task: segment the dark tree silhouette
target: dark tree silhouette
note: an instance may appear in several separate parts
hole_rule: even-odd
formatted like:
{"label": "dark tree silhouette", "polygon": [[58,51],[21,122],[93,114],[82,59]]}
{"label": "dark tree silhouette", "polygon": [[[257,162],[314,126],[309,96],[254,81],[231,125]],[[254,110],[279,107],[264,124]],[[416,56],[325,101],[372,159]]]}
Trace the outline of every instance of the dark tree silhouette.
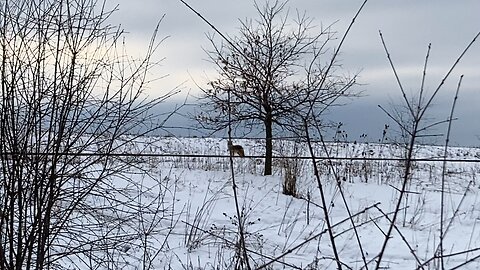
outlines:
{"label": "dark tree silhouette", "polygon": [[[0,269],[58,269],[66,267],[61,262],[73,262],[79,269],[114,269],[123,268],[108,258],[116,257],[120,261],[129,254],[120,251],[121,245],[133,245],[143,233],[138,230],[138,218],[148,206],[121,199],[125,190],[117,189],[113,179],[118,182],[130,177],[117,177],[129,173],[133,161],[112,154],[126,152],[136,138],[162,126],[150,109],[172,94],[150,100],[142,94],[147,82],[146,73],[155,63],[151,59],[159,42],[155,40],[156,30],[144,58],[134,60],[126,54],[122,47],[122,30],[106,23],[112,12],[106,9],[103,1],[81,0],[74,1],[18,0],[0,2],[0,265]],[[129,228],[125,220],[131,220],[135,225]],[[135,186],[136,182],[123,185]]]}
{"label": "dark tree silhouette", "polygon": [[209,87],[205,88],[201,97],[202,112],[196,118],[203,127],[217,132],[226,128],[229,123],[227,113],[231,113],[231,125],[235,129],[240,127],[243,131],[249,132],[263,128],[265,139],[265,175],[272,175],[273,146],[274,132],[292,132],[298,135],[303,129],[305,120],[318,123],[326,109],[342,97],[354,96],[352,89],[356,76],[349,77],[337,75],[340,65],[333,61],[335,52],[328,47],[335,36],[330,27],[318,29],[314,27],[310,18],[297,12],[295,19],[291,20],[284,1],[266,2],[264,7],[255,5],[259,18],[255,20],[248,19],[241,23],[239,35],[231,38],[225,43],[217,43],[213,36],[208,37],[214,49],[207,52],[210,60],[217,66],[219,77],[209,82]]}

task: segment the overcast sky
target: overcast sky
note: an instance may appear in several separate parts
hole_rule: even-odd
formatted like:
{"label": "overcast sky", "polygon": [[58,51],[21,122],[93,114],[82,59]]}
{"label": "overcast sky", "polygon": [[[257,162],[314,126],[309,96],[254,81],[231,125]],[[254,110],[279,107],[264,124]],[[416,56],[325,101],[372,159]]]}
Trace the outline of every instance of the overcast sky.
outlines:
{"label": "overcast sky", "polygon": [[[381,43],[378,32],[382,31],[404,87],[409,93],[417,93],[420,86],[423,64],[428,44],[433,43],[427,75],[426,89],[433,91],[456,59],[467,45],[480,30],[480,1],[422,0],[405,0],[399,1],[369,0],[346,40],[340,57],[346,72],[353,73],[360,72],[359,89],[364,93],[364,97],[352,101],[346,106],[335,108],[329,115],[330,119],[343,122],[350,138],[355,139],[366,133],[371,140],[380,139],[384,124],[393,124],[377,105],[389,108],[391,103],[401,104],[401,96]],[[127,42],[133,48],[133,54],[140,53],[147,43],[157,21],[165,14],[160,27],[159,37],[169,36],[155,56],[159,58],[166,57],[161,66],[152,76],[169,75],[150,87],[150,94],[155,97],[183,82],[184,93],[198,91],[195,83],[203,85],[211,78],[215,77],[214,66],[206,61],[205,49],[211,48],[204,34],[214,32],[178,0],[146,0],[138,1],[116,0],[109,3],[119,3],[119,11],[112,17],[113,23],[120,23],[128,31]],[[448,117],[457,82],[461,74],[465,75],[459,97],[455,115],[459,120],[453,123],[452,144],[480,146],[480,40],[478,40],[460,63],[445,85],[430,113],[431,119],[442,120]],[[236,35],[240,19],[255,18],[256,14],[252,0],[188,0],[189,3],[223,32],[231,36]],[[336,22],[333,29],[342,34],[363,1],[313,0],[291,0],[288,5],[291,11],[306,11],[317,25],[328,25]],[[444,133],[447,127],[442,126],[435,132]],[[444,138],[440,138],[437,143],[443,143]],[[257,0],[260,5],[264,2]]]}

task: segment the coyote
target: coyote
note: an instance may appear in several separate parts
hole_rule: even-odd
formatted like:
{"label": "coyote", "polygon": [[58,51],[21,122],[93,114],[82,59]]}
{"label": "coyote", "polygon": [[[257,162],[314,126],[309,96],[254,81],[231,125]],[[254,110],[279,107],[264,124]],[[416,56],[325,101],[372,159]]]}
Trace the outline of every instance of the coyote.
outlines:
{"label": "coyote", "polygon": [[231,141],[228,141],[228,149],[230,153],[231,156],[235,156],[233,155],[238,154],[238,156],[243,157],[245,156],[243,147],[240,145],[233,145]]}

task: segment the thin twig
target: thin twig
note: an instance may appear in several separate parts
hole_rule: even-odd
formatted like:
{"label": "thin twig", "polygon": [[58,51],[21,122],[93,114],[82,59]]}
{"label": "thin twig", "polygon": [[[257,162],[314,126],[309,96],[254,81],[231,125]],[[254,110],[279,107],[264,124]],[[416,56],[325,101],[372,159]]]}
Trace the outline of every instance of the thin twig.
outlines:
{"label": "thin twig", "polygon": [[444,159],[442,164],[441,187],[441,198],[440,221],[440,240],[439,247],[437,251],[440,253],[440,257],[441,265],[442,269],[445,269],[444,260],[443,256],[444,250],[443,244],[445,235],[444,234],[444,221],[445,199],[445,185],[447,165],[446,159],[447,159],[449,143],[451,131],[452,124],[452,120],[460,88],[463,79],[463,75],[461,75],[457,87],[453,102],[450,113],[447,131],[443,157]]}
{"label": "thin twig", "polygon": [[[358,232],[355,224],[352,217],[352,213],[348,204],[340,181],[338,176],[337,171],[331,159],[328,159],[329,155],[328,150],[328,148],[324,140],[323,134],[321,130],[320,130],[317,125],[317,131],[319,134],[322,147],[327,157],[327,161],[332,171],[335,181],[336,184],[341,196],[344,205],[351,223],[357,243],[358,246],[361,254],[362,259],[364,263],[364,267],[368,270],[367,260],[366,259],[365,254],[362,243],[360,240],[360,236]],[[319,176],[317,176],[317,179],[319,179]],[[315,172],[318,173],[318,171]]]}
{"label": "thin twig", "polygon": [[407,107],[412,116],[414,115],[414,111],[409,100],[408,99],[406,95],[406,93],[401,82],[398,74],[392,60],[389,52],[385,43],[382,32],[379,29],[379,33],[381,40],[382,44],[387,55],[387,58],[389,62],[393,72],[398,85],[402,94],[402,96]]}
{"label": "thin twig", "polygon": [[[389,51],[385,44],[382,34],[379,32],[385,52],[386,52],[393,71],[398,82],[399,86],[407,106],[413,118],[413,124],[411,129],[408,133],[410,137],[409,141],[407,145],[407,150],[405,160],[405,166],[402,178],[402,182],[394,212],[393,216],[392,218],[383,243],[378,256],[376,267],[375,269],[377,270],[381,268],[381,263],[389,241],[390,241],[392,233],[394,229],[396,220],[399,213],[404,196],[408,196],[406,192],[408,183],[412,172],[414,149],[416,142],[421,118],[417,117],[412,108],[408,100],[401,84],[394,65],[390,57]],[[404,127],[406,125],[400,124],[400,127]],[[402,123],[399,119],[396,123]]]}
{"label": "thin twig", "polygon": [[[344,33],[340,42],[331,58],[330,62],[324,74],[328,75],[332,67],[333,67],[337,57],[339,54],[345,40],[359,15],[368,1],[369,0],[365,0],[357,11],[355,15],[353,17],[347,29]],[[326,79],[321,82],[321,83],[318,88],[322,89],[326,80]],[[312,111],[314,107],[310,107],[308,112],[307,113],[308,116]],[[315,101],[318,97],[318,91],[315,97]],[[326,75],[325,78],[327,77]]]}
{"label": "thin twig", "polygon": [[[336,245],[334,236],[327,205],[323,185],[321,181],[317,164],[315,157],[315,155],[312,144],[309,134],[309,128],[306,120],[304,120],[305,135],[307,142],[308,148],[310,152],[311,157],[314,170],[314,174],[316,178],[322,204],[322,209],[324,214],[324,218],[326,223],[328,235],[329,235],[333,253],[336,260],[338,269],[342,269],[342,266]],[[350,218],[351,220],[351,215]]]}
{"label": "thin twig", "polygon": [[[251,269],[247,252],[246,245],[244,226],[244,220],[243,211],[240,210],[238,195],[237,186],[235,179],[234,163],[233,158],[233,151],[229,151],[230,155],[229,162],[232,182],[232,186],[238,222],[238,227],[240,239],[239,238],[240,244],[240,256],[245,257],[241,261],[242,265],[244,263],[247,270]],[[232,131],[231,124],[231,112],[230,95],[230,91],[228,91],[228,119],[229,117],[228,126],[228,130],[229,144],[231,141],[231,135]]]}
{"label": "thin twig", "polygon": [[[422,264],[415,251],[403,234],[398,227],[399,226],[394,225],[394,227],[397,232],[400,236],[402,240],[405,244],[409,250],[412,255],[415,259],[417,261],[418,265],[420,265]],[[382,209],[377,206],[378,207],[374,207],[381,213],[384,214],[385,217],[390,223],[391,221],[388,216],[384,213]],[[422,269],[424,268],[422,267],[421,267]]]}
{"label": "thin twig", "polygon": [[479,31],[466,47],[455,61],[454,63],[444,77],[441,82],[437,87],[433,94],[432,94],[430,98],[425,105],[423,110],[419,117],[421,117],[425,114],[426,110],[430,105],[450,75],[457,65],[467,52],[476,41],[476,39],[480,36],[480,32]]}

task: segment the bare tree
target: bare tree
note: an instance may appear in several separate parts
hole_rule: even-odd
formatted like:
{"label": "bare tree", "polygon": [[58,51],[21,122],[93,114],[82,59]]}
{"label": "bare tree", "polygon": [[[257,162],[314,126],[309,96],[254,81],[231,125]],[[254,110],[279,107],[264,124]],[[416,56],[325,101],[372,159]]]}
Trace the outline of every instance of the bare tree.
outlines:
{"label": "bare tree", "polygon": [[207,52],[211,61],[217,66],[219,77],[209,83],[209,87],[203,90],[201,101],[202,111],[196,118],[202,126],[216,132],[225,129],[228,125],[229,120],[227,116],[230,106],[232,126],[249,132],[260,129],[264,131],[266,156],[264,175],[272,175],[273,141],[275,132],[297,132],[303,129],[303,119],[313,122],[321,116],[329,106],[333,104],[341,97],[355,96],[351,88],[355,83],[356,76],[350,77],[335,74],[340,65],[330,63],[332,51],[327,49],[334,36],[331,27],[323,28],[317,33],[312,19],[298,12],[294,20],[290,20],[285,1],[266,2],[264,8],[254,4],[260,18],[253,20],[246,20],[241,23],[239,35],[228,39],[226,43],[217,43],[213,36],[208,37],[214,49]]}
{"label": "bare tree", "polygon": [[159,128],[162,123],[148,111],[173,93],[154,99],[148,99],[143,94],[147,81],[147,71],[156,63],[150,60],[160,42],[155,40],[156,30],[144,58],[135,60],[128,57],[122,47],[123,30],[105,23],[113,11],[105,9],[106,2],[94,0],[61,1],[39,0],[17,0],[0,2],[0,162],[0,269],[55,269],[65,261],[82,268],[122,268],[111,259],[128,255],[119,252],[120,246],[133,243],[141,237],[130,222],[142,214],[129,209],[143,209],[142,204],[125,198],[131,197],[114,183],[115,178],[132,172],[132,160],[122,158],[114,154],[126,151],[137,137]]}

